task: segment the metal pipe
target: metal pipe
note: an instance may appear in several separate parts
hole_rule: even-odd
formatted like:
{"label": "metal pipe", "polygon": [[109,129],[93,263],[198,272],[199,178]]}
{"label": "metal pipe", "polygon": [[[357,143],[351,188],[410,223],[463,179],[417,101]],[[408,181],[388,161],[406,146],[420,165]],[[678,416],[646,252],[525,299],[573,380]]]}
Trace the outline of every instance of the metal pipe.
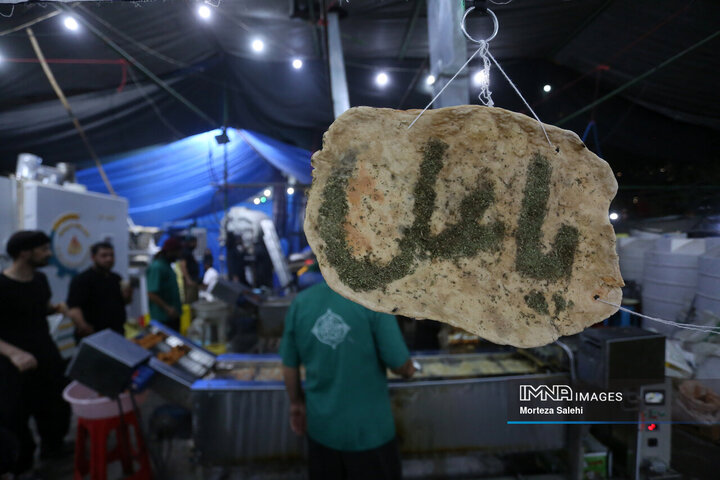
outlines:
{"label": "metal pipe", "polygon": [[350,108],[349,96],[347,84],[339,22],[339,13],[335,11],[327,13],[327,23],[330,77],[334,116],[336,118]]}
{"label": "metal pipe", "polygon": [[576,380],[575,364],[574,355],[571,349],[564,343],[558,340],[554,342],[564,350],[568,357],[570,374],[571,378],[571,382],[574,384]]}

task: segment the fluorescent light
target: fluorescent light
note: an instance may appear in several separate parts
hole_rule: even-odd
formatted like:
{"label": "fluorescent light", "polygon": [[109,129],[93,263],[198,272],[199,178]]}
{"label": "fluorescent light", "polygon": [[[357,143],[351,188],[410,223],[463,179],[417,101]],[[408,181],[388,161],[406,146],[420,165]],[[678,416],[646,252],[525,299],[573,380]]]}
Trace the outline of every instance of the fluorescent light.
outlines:
{"label": "fluorescent light", "polygon": [[615,221],[619,219],[619,214],[615,212],[611,212],[609,215],[609,219],[612,221]]}
{"label": "fluorescent light", "polygon": [[380,72],[376,77],[376,83],[381,87],[383,87],[387,85],[389,81],[389,79],[388,75],[384,72]]}
{"label": "fluorescent light", "polygon": [[488,70],[484,69],[475,73],[473,77],[473,83],[476,85],[488,85],[489,83],[489,75]]}
{"label": "fluorescent light", "polygon": [[293,195],[295,191],[293,187],[288,187],[287,190],[287,194],[289,195]]}
{"label": "fluorescent light", "polygon": [[253,201],[253,202],[255,205],[259,205],[260,204],[260,200],[259,198],[255,198]]}
{"label": "fluorescent light", "polygon": [[436,77],[435,76],[431,74],[426,78],[426,84],[428,85],[432,85],[435,83],[436,79]]}
{"label": "fluorescent light", "polygon": [[297,70],[302,68],[303,64],[302,60],[295,58],[292,63],[293,68]]}
{"label": "fluorescent light", "polygon": [[259,39],[255,39],[251,44],[252,48],[255,52],[262,52],[264,49],[264,43],[263,41]]}
{"label": "fluorescent light", "polygon": [[264,193],[264,196],[269,197],[271,194],[272,193],[270,189],[265,189],[263,193]]}
{"label": "fluorescent light", "polygon": [[211,16],[211,11],[209,7],[205,5],[201,5],[198,9],[197,12],[198,16],[205,20],[209,19]]}
{"label": "fluorescent light", "polygon": [[64,26],[68,29],[72,31],[77,31],[79,27],[79,25],[76,20],[72,17],[67,15],[64,19]]}
{"label": "fluorescent light", "polygon": [[546,84],[545,86],[544,84],[543,91],[547,93],[548,93],[552,90],[552,86],[548,84]]}

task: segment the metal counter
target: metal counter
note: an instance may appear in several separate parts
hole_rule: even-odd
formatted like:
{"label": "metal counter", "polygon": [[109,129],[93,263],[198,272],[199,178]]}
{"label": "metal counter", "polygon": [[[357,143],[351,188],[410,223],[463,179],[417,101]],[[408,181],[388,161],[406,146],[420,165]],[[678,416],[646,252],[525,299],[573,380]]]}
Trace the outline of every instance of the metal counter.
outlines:
{"label": "metal counter", "polygon": [[[457,453],[479,451],[504,453],[562,449],[565,444],[565,427],[561,425],[506,425],[509,394],[517,395],[519,383],[535,385],[543,384],[568,383],[568,376],[563,373],[555,374],[540,373],[529,375],[511,375],[451,380],[390,381],[390,392],[401,451],[406,454]],[[193,422],[195,445],[202,464],[227,466],[266,461],[273,462],[303,458],[305,442],[289,430],[289,405],[283,383],[279,381],[244,381],[215,378],[196,381],[192,388]],[[217,364],[235,361],[245,364],[254,360],[252,356],[220,356]],[[259,364],[279,363],[279,356],[265,356],[257,359]]]}

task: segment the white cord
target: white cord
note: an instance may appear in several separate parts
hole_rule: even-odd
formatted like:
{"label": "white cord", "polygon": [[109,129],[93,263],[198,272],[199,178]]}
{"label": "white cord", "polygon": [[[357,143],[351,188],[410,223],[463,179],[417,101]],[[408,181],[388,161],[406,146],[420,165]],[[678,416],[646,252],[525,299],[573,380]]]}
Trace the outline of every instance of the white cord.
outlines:
{"label": "white cord", "polygon": [[482,45],[466,62],[455,74],[443,87],[435,96],[423,110],[422,110],[408,127],[409,130],[416,122],[427,110],[437,99],[449,85],[461,72],[470,62],[483,48]]}
{"label": "white cord", "polygon": [[550,140],[544,125],[540,120],[538,116],[530,106],[519,90],[509,77],[504,71],[500,65],[488,50],[488,55],[490,58],[492,60],[511,86],[515,91],[532,114],[539,124],[551,148],[555,149],[555,147]]}
{"label": "white cord", "polygon": [[605,304],[610,305],[630,314],[649,320],[653,321],[678,328],[713,334],[720,334],[720,327],[706,326],[686,324],[671,321],[649,316],[641,314],[629,309],[604,300],[596,296],[595,300]]}
{"label": "white cord", "polygon": [[489,88],[489,77],[490,65],[488,58],[494,63],[520,98],[539,124],[551,148],[559,151],[550,140],[544,125],[513,82],[489,51],[489,41],[493,39],[497,34],[499,29],[499,23],[496,16],[490,9],[486,9],[486,11],[493,21],[494,30],[491,36],[484,40],[478,40],[469,35],[466,28],[466,19],[468,15],[476,7],[471,7],[465,13],[462,19],[461,25],[461,29],[466,38],[480,46],[455,74],[432,99],[426,107],[422,110],[408,127],[409,130],[438,98],[448,86],[472,60],[479,53],[481,53],[484,61],[484,70],[487,74],[488,81],[487,84],[483,85],[479,97],[481,102],[490,107],[494,106]]}

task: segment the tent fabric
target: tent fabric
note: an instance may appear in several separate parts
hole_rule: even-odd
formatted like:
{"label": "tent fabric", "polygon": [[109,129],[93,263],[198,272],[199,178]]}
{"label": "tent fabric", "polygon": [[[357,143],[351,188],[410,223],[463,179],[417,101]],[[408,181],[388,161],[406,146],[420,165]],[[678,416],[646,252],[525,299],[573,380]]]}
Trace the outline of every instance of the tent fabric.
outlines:
{"label": "tent fabric", "polygon": [[[83,26],[76,32],[67,32],[60,15],[32,26],[47,59],[63,61],[50,65],[99,155],[103,157],[176,140],[225,125],[251,130],[310,150],[319,150],[322,134],[333,120],[324,31],[317,7],[312,18],[306,1],[254,0],[220,2],[208,23],[198,20],[193,2],[170,0],[145,2],[81,2],[72,7],[75,15],[83,17],[215,120],[217,125],[209,125],[147,79]],[[547,124],[557,121],[717,31],[720,4],[714,0],[640,0],[632,2],[590,0],[563,2],[556,0],[524,0],[491,6],[500,21],[500,32],[490,45],[494,54]],[[717,91],[720,57],[716,54],[719,37],[652,75],[593,111],[608,162],[623,168],[634,165],[637,150],[646,151],[644,135],[618,134],[603,139],[603,133],[620,121],[630,126],[643,122],[648,131],[673,131],[673,135],[659,135],[651,147],[661,153],[683,144],[688,150],[675,162],[716,160],[720,154],[717,136],[720,101]],[[398,108],[423,108],[432,95],[423,80],[427,72],[428,38],[423,0],[366,0],[340,3],[347,14],[340,21],[351,104]],[[23,29],[0,37],[0,139],[0,171],[12,171],[17,154],[26,151],[40,155],[49,165],[60,161],[87,162],[88,155],[42,72]],[[36,3],[17,4],[11,18],[0,18],[0,32],[12,29],[49,12]],[[491,80],[497,106],[518,111],[525,110],[493,67]],[[474,12],[468,19],[469,32],[479,37],[490,28],[487,16]],[[392,80],[383,90],[376,87],[372,78],[381,69],[387,70]],[[262,37],[267,48],[260,56],[248,48],[252,38]],[[592,114],[564,126],[581,134]],[[303,59],[304,67],[295,71],[289,63],[296,57]],[[551,95],[541,92],[544,82],[554,85]],[[417,7],[419,15],[411,30],[411,19]]]}
{"label": "tent fabric", "polygon": [[[228,129],[229,144],[218,145],[214,137],[222,132],[215,130],[192,136],[164,146],[142,151],[106,165],[105,170],[113,187],[118,195],[129,199],[129,215],[136,224],[148,226],[161,226],[169,222],[209,216],[213,218],[221,217],[226,199],[222,188],[225,162],[227,158],[228,184],[242,184],[285,183],[289,174],[302,183],[309,183],[311,179],[310,152],[291,146],[285,145],[253,132]],[[93,191],[108,193],[96,168],[88,168],[77,172],[77,180]],[[227,205],[232,206],[247,199],[262,189],[255,185],[247,188],[230,188],[227,193]]]}

